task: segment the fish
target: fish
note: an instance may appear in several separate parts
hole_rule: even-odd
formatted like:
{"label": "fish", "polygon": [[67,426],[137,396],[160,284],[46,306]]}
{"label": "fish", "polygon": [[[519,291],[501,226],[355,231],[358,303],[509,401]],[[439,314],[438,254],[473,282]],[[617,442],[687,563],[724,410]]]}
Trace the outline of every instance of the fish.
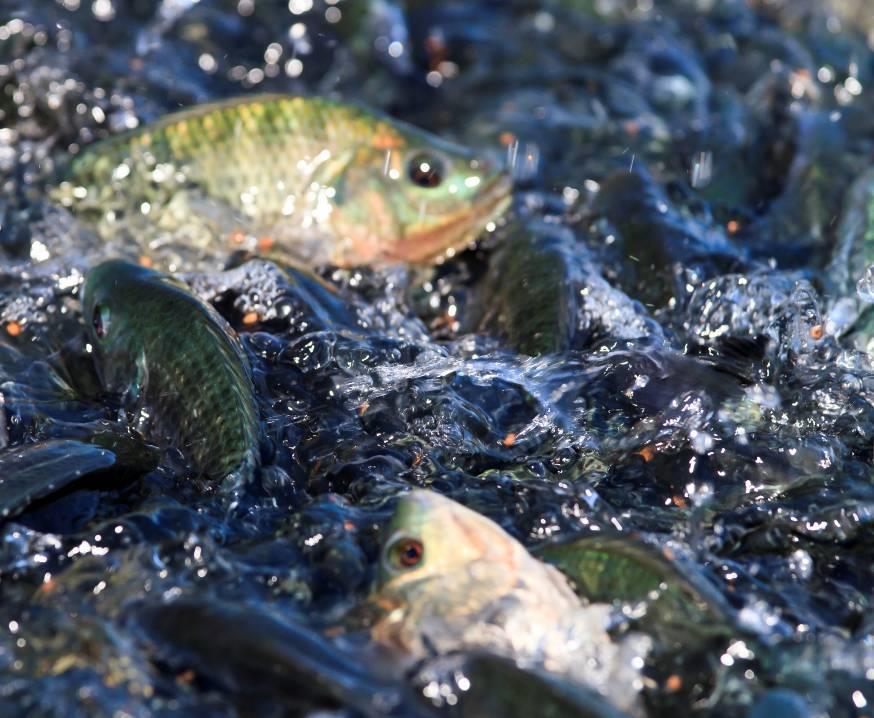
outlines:
{"label": "fish", "polygon": [[599,694],[581,685],[571,684],[545,672],[534,669],[523,670],[513,662],[505,658],[487,654],[473,654],[467,658],[456,673],[467,680],[469,687],[463,694],[458,713],[461,718],[489,718],[496,715],[505,718],[526,718],[533,715],[555,718],[628,718],[628,714],[618,710]]}
{"label": "fish", "polygon": [[584,606],[565,576],[551,565],[541,561],[493,521],[433,491],[414,489],[400,498],[383,541],[377,579],[369,602],[379,609],[370,632],[376,643],[413,660],[460,651],[484,651],[516,660],[524,667],[544,668],[576,680],[604,693],[622,710],[635,708],[639,676],[632,660],[648,651],[648,640],[634,633],[615,644],[607,632],[611,609],[603,603]]}
{"label": "fish", "polygon": [[549,235],[541,236],[521,229],[508,235],[492,255],[483,286],[481,300],[477,304],[485,309],[485,315],[477,328],[504,337],[507,343],[518,352],[533,356],[568,350],[576,340],[589,334],[580,319],[582,299],[580,289],[585,282],[574,255],[567,251],[561,240]]}
{"label": "fish", "polygon": [[[402,606],[402,610],[393,609],[386,622],[375,627],[379,642],[399,647],[410,653],[426,655],[428,645],[451,650],[456,642],[467,642],[473,636],[467,625],[486,618],[496,597],[510,596],[518,614],[537,607],[541,618],[550,623],[557,623],[563,615],[579,607],[579,601],[566,580],[557,570],[534,559],[523,546],[492,521],[434,492],[415,490],[401,497],[389,527],[379,566],[379,602],[387,606]],[[508,636],[509,641],[520,639],[531,630],[523,630],[519,636]]]}
{"label": "fish", "polygon": [[372,661],[355,661],[353,654],[344,652],[311,628],[289,620],[282,620],[251,605],[231,603],[212,596],[198,597],[190,596],[167,602],[145,601],[137,603],[131,612],[133,620],[155,645],[156,652],[177,671],[191,670],[222,687],[242,717],[272,714],[279,710],[281,715],[310,715],[342,708],[354,708],[354,714],[375,718],[398,716],[424,718],[434,715],[405,684],[380,674]]}
{"label": "fish", "polygon": [[517,352],[533,356],[584,348],[604,334],[623,339],[646,337],[654,343],[663,341],[661,328],[647,313],[641,304],[632,300],[605,280],[593,258],[572,232],[565,232],[543,223],[510,221],[500,231],[500,240],[488,261],[488,270],[476,290],[475,301],[468,303],[467,320],[471,330],[496,335]]}
{"label": "fish", "polygon": [[42,442],[14,447],[0,453],[0,515],[3,519],[15,516],[37,501],[62,490],[80,479],[116,466],[117,458],[114,452],[95,443],[89,443],[73,439],[53,439]]}
{"label": "fish", "polygon": [[157,467],[159,462],[159,451],[147,443],[104,422],[76,427],[77,437],[53,438],[11,447],[0,453],[0,523],[12,519],[38,530],[64,533],[73,531],[87,521],[88,511],[74,496],[76,492],[110,491],[125,487]]}
{"label": "fish", "polygon": [[149,437],[164,441],[179,449],[199,474],[211,479],[222,479],[232,474],[248,480],[259,463],[259,417],[249,363],[236,335],[224,319],[209,305],[192,293],[181,281],[146,267],[115,259],[101,263],[89,271],[81,295],[82,308],[98,374],[104,390],[121,395],[125,407],[131,407],[137,428]]}
{"label": "fish", "polygon": [[666,555],[651,545],[624,535],[609,536],[595,535],[554,541],[538,546],[533,552],[535,556],[554,565],[573,581],[576,592],[591,601],[617,602],[645,607],[645,616],[637,622],[644,625],[649,632],[667,641],[674,640],[687,647],[695,640],[705,643],[708,639],[731,635],[733,628],[730,609],[717,591],[702,580],[696,581],[685,573]]}
{"label": "fish", "polygon": [[871,341],[874,336],[874,313],[869,301],[872,295],[871,276],[868,270],[874,263],[874,169],[868,169],[856,178],[845,193],[844,205],[836,233],[836,240],[831,260],[826,268],[825,276],[827,311],[827,329],[829,333],[844,338],[847,344],[860,351],[870,353],[874,346]]}
{"label": "fish", "polygon": [[617,242],[608,244],[617,252],[606,261],[615,263],[615,281],[628,295],[649,307],[658,308],[670,303],[671,299],[685,301],[690,275],[700,281],[743,268],[745,260],[743,251],[732,244],[721,230],[711,227],[684,213],[680,207],[673,204],[661,186],[647,169],[638,167],[632,172],[625,170],[616,171],[605,179],[593,201],[593,218],[606,220],[618,233]]}
{"label": "fish", "polygon": [[99,234],[111,240],[125,221],[145,220],[164,232],[188,234],[189,241],[207,248],[248,238],[255,249],[269,245],[273,256],[287,257],[307,266],[331,265],[344,267],[398,263],[430,264],[471,244],[487,225],[503,215],[511,200],[511,178],[502,168],[438,137],[364,107],[320,97],[254,95],[201,105],[166,115],[155,122],[93,144],[69,161],[49,195],[95,225]]}

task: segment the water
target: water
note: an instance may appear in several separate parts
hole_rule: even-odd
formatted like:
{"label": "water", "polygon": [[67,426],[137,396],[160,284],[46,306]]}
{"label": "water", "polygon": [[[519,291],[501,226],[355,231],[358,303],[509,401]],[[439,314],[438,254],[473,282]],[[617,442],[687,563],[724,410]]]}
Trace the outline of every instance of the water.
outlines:
{"label": "water", "polygon": [[[0,704],[9,715],[411,715],[464,710],[465,666],[438,662],[401,670],[377,655],[351,618],[367,598],[384,524],[400,491],[428,485],[488,515],[531,547],[551,537],[617,529],[673,551],[690,575],[720,595],[736,619],[734,635],[701,648],[661,645],[644,668],[647,715],[868,715],[874,696],[874,652],[871,641],[874,372],[868,353],[872,218],[869,169],[874,152],[874,22],[864,2],[743,2],[730,0],[493,2],[220,1],[3,0],[0,10],[0,357],[4,447],[125,430],[113,398],[102,395],[85,348],[76,292],[89,265],[126,247],[102,245],[78,220],[46,200],[42,182],[64,158],[90,142],[197,102],[257,91],[332,93],[365,103],[509,161],[518,185],[513,217],[479,245],[428,274],[402,269],[323,272],[342,298],[288,278],[267,262],[176,268],[240,332],[255,374],[267,456],[259,490],[231,511],[221,497],[187,478],[181,458],[165,451],[157,468],[110,471],[39,502],[0,526]],[[173,597],[195,602],[163,613],[156,606]]]}

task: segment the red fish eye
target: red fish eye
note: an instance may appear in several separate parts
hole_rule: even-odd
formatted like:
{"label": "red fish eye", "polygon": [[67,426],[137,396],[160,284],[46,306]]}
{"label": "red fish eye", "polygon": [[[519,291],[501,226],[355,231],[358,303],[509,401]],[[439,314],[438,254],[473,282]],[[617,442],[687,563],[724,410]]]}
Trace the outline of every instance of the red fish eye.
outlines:
{"label": "red fish eye", "polygon": [[420,541],[413,539],[403,539],[395,545],[394,553],[398,564],[404,568],[411,568],[416,566],[422,561],[424,554],[424,547]]}

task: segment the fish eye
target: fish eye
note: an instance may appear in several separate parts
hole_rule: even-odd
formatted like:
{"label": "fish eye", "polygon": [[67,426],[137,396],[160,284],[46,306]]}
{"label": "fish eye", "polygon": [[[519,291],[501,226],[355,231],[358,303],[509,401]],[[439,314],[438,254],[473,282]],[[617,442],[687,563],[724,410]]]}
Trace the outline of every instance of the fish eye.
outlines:
{"label": "fish eye", "polygon": [[110,313],[109,306],[98,304],[95,305],[92,317],[92,325],[96,335],[99,339],[103,339],[108,332],[110,323]]}
{"label": "fish eye", "polygon": [[417,153],[410,160],[408,164],[408,175],[410,180],[419,187],[426,188],[435,188],[441,184],[445,175],[445,162],[439,157],[426,153]]}
{"label": "fish eye", "polygon": [[388,556],[393,568],[402,570],[416,567],[421,563],[424,557],[424,547],[421,541],[413,538],[405,537],[399,539],[390,547]]}

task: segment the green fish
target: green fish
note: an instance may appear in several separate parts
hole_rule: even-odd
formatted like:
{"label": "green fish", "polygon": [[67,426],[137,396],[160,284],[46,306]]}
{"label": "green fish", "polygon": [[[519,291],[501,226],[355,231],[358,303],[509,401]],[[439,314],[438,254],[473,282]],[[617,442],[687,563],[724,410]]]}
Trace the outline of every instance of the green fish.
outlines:
{"label": "green fish", "polygon": [[237,241],[235,249],[248,249],[286,257],[308,265],[350,266],[399,262],[431,263],[467,246],[510,204],[511,180],[503,170],[469,152],[418,129],[361,107],[323,98],[265,95],[244,97],[198,106],[168,115],[154,123],[92,145],[71,161],[62,182],[53,190],[53,197],[79,214],[95,221],[99,233],[108,241],[119,235],[119,227],[144,225],[160,231],[142,248],[147,254],[170,236],[207,249]]}
{"label": "green fish", "polygon": [[459,674],[468,679],[469,687],[463,694],[458,713],[461,718],[490,718],[497,715],[506,718],[528,718],[533,715],[542,718],[628,718],[627,714],[618,710],[599,694],[581,685],[571,684],[545,672],[532,669],[524,670],[508,659],[487,654],[473,654],[463,663]]}
{"label": "green fish", "polygon": [[622,536],[592,536],[550,543],[538,547],[534,552],[537,557],[555,566],[571,579],[578,594],[592,602],[615,602],[634,605],[646,611],[639,623],[650,633],[672,640],[679,640],[687,645],[695,638],[703,639],[731,634],[730,610],[716,590],[703,582],[695,583],[678,568],[669,557],[650,545]]}
{"label": "green fish", "polygon": [[119,260],[110,260],[89,271],[82,294],[82,307],[101,381],[106,390],[121,394],[147,433],[180,449],[196,471],[210,478],[221,479],[233,473],[247,479],[259,460],[259,420],[248,361],[231,328],[213,308],[192,294],[181,282],[152,270]]}
{"label": "green fish", "polygon": [[110,450],[101,446],[72,439],[55,439],[38,443],[15,447],[0,453],[0,515],[4,518],[16,515],[38,500],[61,490],[83,477],[112,468],[117,462],[115,454]]}
{"label": "green fish", "polygon": [[483,283],[478,305],[485,311],[478,328],[501,336],[518,352],[534,356],[566,350],[572,347],[577,334],[585,334],[579,329],[580,289],[584,284],[584,278],[569,251],[557,237],[539,235],[523,227],[512,227],[507,237],[491,257],[489,270]]}
{"label": "green fish", "polygon": [[[869,301],[871,290],[870,276],[867,271],[874,263],[874,169],[868,169],[857,178],[845,193],[844,205],[836,233],[836,242],[831,261],[826,269],[826,280],[828,308],[827,329],[830,333],[845,337],[848,344],[861,351],[871,353],[874,348],[874,312]],[[859,288],[866,297],[865,301],[861,298]]]}
{"label": "green fish", "polygon": [[377,610],[377,618],[370,632],[377,642],[415,660],[434,654],[483,650],[517,660],[524,667],[544,668],[589,686],[608,696],[620,709],[627,710],[636,706],[640,659],[649,649],[649,640],[638,634],[630,634],[617,643],[607,633],[611,610],[606,604],[584,606],[564,576],[554,567],[537,559],[493,521],[432,491],[416,490],[402,496],[387,530],[379,566],[379,574],[370,602]]}

